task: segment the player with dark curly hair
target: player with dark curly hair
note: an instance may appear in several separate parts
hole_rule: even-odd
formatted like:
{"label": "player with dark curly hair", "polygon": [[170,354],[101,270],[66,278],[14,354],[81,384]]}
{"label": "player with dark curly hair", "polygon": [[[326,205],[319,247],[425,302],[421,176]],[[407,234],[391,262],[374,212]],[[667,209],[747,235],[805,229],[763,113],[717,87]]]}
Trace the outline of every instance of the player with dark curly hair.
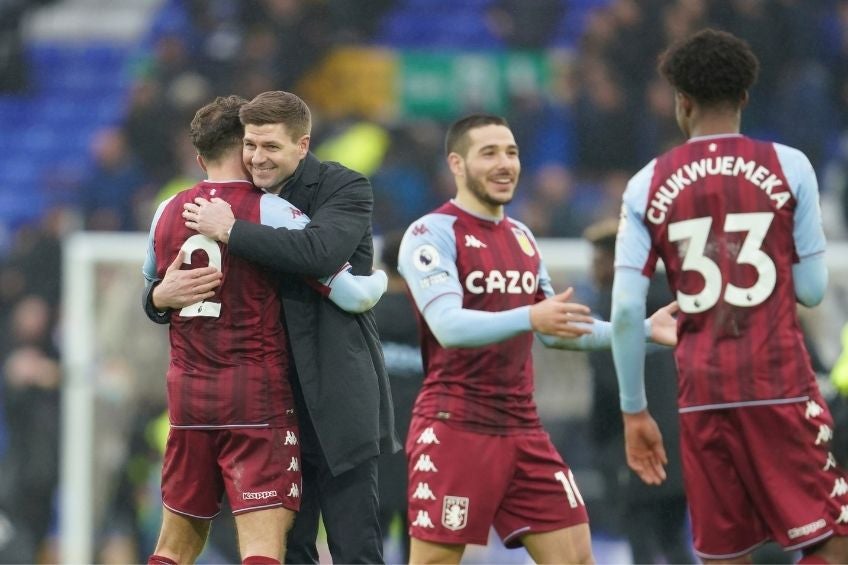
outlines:
{"label": "player with dark curly hair", "polygon": [[661,57],[658,67],[660,73],[677,91],[685,94],[702,106],[709,107],[726,105],[734,109],[747,102],[747,92],[756,81],[759,69],[759,62],[745,42],[729,33],[708,29],[692,37],[690,41],[681,44],[676,48],[667,50]]}
{"label": "player with dark curly hair", "polygon": [[679,378],[680,446],[696,553],[706,562],[749,562],[752,550],[771,539],[787,550],[803,550],[802,563],[847,563],[848,551],[848,476],[837,464],[832,452],[833,419],[818,389],[796,313],[796,302],[813,307],[822,300],[827,284],[824,237],[815,172],[803,152],[777,143],[755,140],[740,134],[741,114],[758,71],[758,60],[744,41],[728,33],[707,29],[671,46],[660,58],[659,70],[674,87],[677,123],[690,140],[653,160],[631,179],[623,196],[621,228],[617,239],[612,313],[614,358],[618,376],[628,464],[647,484],[660,484],[665,478],[666,456],[660,431],[647,409],[644,382],[644,343],[641,327],[649,278],[661,258],[679,305],[677,361]]}

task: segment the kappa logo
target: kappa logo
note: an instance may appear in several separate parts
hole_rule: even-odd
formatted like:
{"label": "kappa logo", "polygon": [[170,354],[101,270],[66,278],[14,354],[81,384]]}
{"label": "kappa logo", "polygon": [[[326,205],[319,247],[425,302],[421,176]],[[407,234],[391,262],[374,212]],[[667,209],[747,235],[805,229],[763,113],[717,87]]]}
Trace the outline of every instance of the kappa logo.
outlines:
{"label": "kappa logo", "polygon": [[413,227],[412,231],[411,232],[413,236],[417,236],[425,234],[429,232],[428,228],[425,224],[421,223]]}
{"label": "kappa logo", "polygon": [[413,471],[430,472],[438,472],[437,468],[432,461],[429,455],[423,453],[416,462]]}
{"label": "kappa logo", "polygon": [[841,507],[840,516],[837,518],[836,523],[848,523],[848,505],[842,505]]}
{"label": "kappa logo", "polygon": [[427,427],[419,436],[415,443],[420,444],[425,444],[429,445],[434,444],[440,444],[440,443],[432,427]]}
{"label": "kappa logo", "polygon": [[823,408],[819,404],[812,400],[811,400],[806,403],[806,410],[805,417],[808,419],[815,418],[819,416],[823,413]]}
{"label": "kappa logo", "polygon": [[848,484],[844,478],[840,477],[835,480],[834,486],[830,496],[832,498],[845,495],[848,491]]}
{"label": "kappa logo", "polygon": [[455,531],[462,529],[466,527],[469,507],[470,502],[468,497],[450,496],[444,496],[443,503],[442,525],[450,530]]}
{"label": "kappa logo", "polygon": [[818,434],[815,441],[815,445],[820,445],[820,444],[829,442],[833,437],[833,430],[828,426],[824,424],[819,426]]}
{"label": "kappa logo", "polygon": [[299,498],[300,494],[299,489],[297,484],[292,483],[290,489],[290,490],[287,496],[293,498]]}
{"label": "kappa logo", "polygon": [[837,464],[834,454],[832,452],[828,452],[828,454],[825,465],[822,470],[826,471],[832,468],[836,468]]}
{"label": "kappa logo", "polygon": [[299,463],[297,457],[292,457],[288,468],[287,471],[291,471],[295,472],[299,471]]}
{"label": "kappa logo", "polygon": [[413,499],[432,500],[437,500],[431,489],[428,483],[424,482],[419,482],[414,493],[412,497]]}
{"label": "kappa logo", "polygon": [[242,496],[243,496],[243,500],[262,500],[278,496],[276,490],[269,490],[271,491],[251,492],[244,492]]}
{"label": "kappa logo", "polygon": [[286,432],[285,442],[284,440],[284,445],[298,445],[297,437],[296,436],[292,431],[288,430]]}
{"label": "kappa logo", "polygon": [[425,528],[434,528],[434,525],[430,517],[428,512],[423,510],[419,510],[416,517],[415,521],[410,525]]}
{"label": "kappa logo", "polygon": [[470,247],[479,249],[480,248],[487,248],[487,245],[474,236],[475,235],[467,234],[465,236],[465,247]]}

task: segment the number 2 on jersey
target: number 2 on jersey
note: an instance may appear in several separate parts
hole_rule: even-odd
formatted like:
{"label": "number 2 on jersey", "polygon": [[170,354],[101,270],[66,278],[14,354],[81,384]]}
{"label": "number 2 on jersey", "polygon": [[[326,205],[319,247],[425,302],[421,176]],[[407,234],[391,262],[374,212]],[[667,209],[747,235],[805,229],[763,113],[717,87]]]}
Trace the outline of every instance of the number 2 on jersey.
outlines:
{"label": "number 2 on jersey", "polygon": [[[199,250],[205,251],[208,257],[209,265],[221,270],[222,262],[221,251],[216,241],[204,235],[197,234],[188,238],[180,248],[184,253],[184,264],[190,265],[192,252]],[[185,317],[219,317],[221,310],[221,304],[216,302],[200,301],[180,309],[180,316]]]}
{"label": "number 2 on jersey", "polygon": [[[736,263],[750,265],[757,270],[757,280],[751,287],[743,288],[727,282],[723,297],[726,302],[732,305],[742,307],[751,307],[759,305],[770,296],[776,286],[776,268],[774,262],[761,248],[765,236],[773,219],[774,214],[769,212],[728,214],[725,219],[724,232],[747,232],[736,259]],[[721,297],[723,282],[722,274],[717,264],[704,254],[712,222],[712,217],[703,217],[668,224],[669,242],[688,240],[682,264],[683,271],[696,271],[704,278],[704,288],[698,294],[687,294],[677,291],[677,299],[681,310],[686,313],[696,313],[703,312],[713,307]]]}

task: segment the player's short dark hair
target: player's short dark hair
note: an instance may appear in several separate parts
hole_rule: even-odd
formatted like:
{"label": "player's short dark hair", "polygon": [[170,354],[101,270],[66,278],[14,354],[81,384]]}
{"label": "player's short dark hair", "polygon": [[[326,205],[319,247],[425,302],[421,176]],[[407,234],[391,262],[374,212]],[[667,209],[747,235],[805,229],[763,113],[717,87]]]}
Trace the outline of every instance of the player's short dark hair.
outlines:
{"label": "player's short dark hair", "polygon": [[670,46],[659,58],[658,70],[675,89],[693,98],[697,103],[707,106],[713,106],[727,104],[737,105],[741,103],[747,90],[756,82],[760,63],[747,42],[729,33],[707,28]]}
{"label": "player's short dark hair", "polygon": [[583,232],[583,237],[595,247],[614,253],[619,225],[619,218],[604,218],[589,225]]}
{"label": "player's short dark hair", "polygon": [[306,103],[295,94],[284,91],[267,91],[258,95],[240,109],[240,117],[243,125],[283,124],[291,137],[292,141],[296,141],[311,132],[311,113]]}
{"label": "player's short dark hair", "polygon": [[229,149],[242,145],[244,130],[239,118],[240,107],[248,101],[240,96],[231,95],[224,97],[218,97],[212,102],[199,109],[192,120],[190,126],[190,137],[192,143],[200,155],[206,160],[214,161],[218,159]]}
{"label": "player's short dark hair", "polygon": [[473,114],[456,121],[450,126],[446,135],[445,147],[446,156],[454,152],[462,156],[466,156],[470,146],[470,137],[467,135],[470,130],[489,125],[501,125],[508,128],[509,126],[505,118],[499,116],[487,114]]}

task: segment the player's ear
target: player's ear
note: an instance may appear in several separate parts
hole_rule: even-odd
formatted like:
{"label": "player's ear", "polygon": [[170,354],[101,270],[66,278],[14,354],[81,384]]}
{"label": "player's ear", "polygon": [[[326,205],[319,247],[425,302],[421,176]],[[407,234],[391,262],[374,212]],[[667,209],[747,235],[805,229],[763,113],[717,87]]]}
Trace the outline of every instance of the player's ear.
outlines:
{"label": "player's ear", "polygon": [[309,150],[310,139],[311,139],[310,135],[306,134],[301,137],[298,141],[298,145],[299,153],[301,158],[307,154]]}
{"label": "player's ear", "polygon": [[683,116],[687,117],[691,115],[693,108],[693,100],[688,95],[678,89],[675,93],[675,101],[678,107],[682,112]]}
{"label": "player's ear", "polygon": [[453,175],[459,177],[463,177],[465,173],[464,160],[460,155],[452,151],[447,158],[448,165],[450,170]]}
{"label": "player's ear", "polygon": [[200,167],[204,172],[207,172],[207,167],[203,158],[199,153],[196,157],[196,161]]}
{"label": "player's ear", "polygon": [[741,109],[746,107],[749,101],[749,94],[747,90],[744,92],[740,102],[739,108]]}

